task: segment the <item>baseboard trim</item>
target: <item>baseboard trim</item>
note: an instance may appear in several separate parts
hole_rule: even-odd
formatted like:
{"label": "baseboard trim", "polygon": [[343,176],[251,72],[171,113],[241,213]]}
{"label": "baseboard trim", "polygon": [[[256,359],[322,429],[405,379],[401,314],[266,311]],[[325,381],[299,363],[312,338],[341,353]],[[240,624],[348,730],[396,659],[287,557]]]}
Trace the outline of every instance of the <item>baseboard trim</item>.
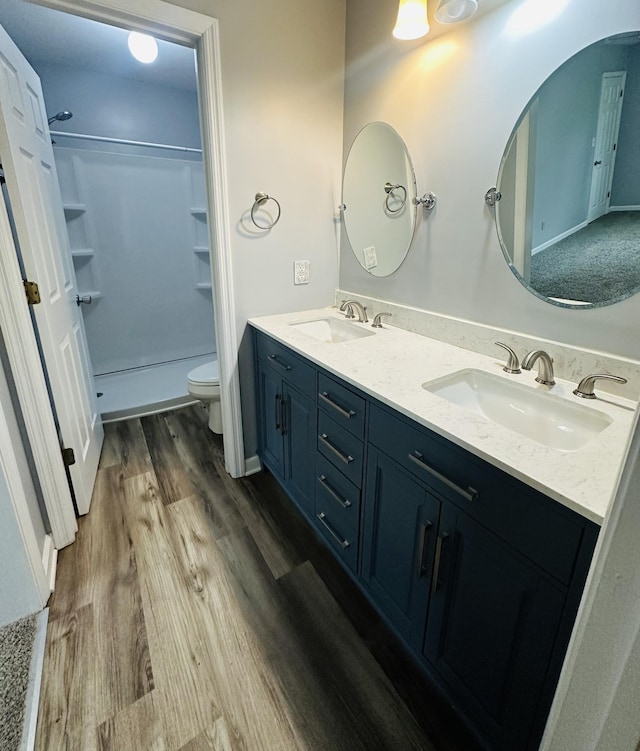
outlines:
{"label": "baseboard trim", "polygon": [[588,225],[589,221],[585,221],[564,232],[549,240],[533,249],[532,250],[532,256],[570,236],[583,229]]}
{"label": "baseboard trim", "polygon": [[36,616],[36,633],[33,644],[29,677],[29,682],[25,699],[25,711],[22,740],[20,746],[20,751],[32,751],[35,747],[38,713],[43,670],[49,609],[47,607]]}
{"label": "baseboard trim", "polygon": [[631,205],[627,206],[609,206],[609,212],[613,212],[636,211],[640,211],[640,205]]}
{"label": "baseboard trim", "polygon": [[257,473],[262,470],[262,465],[258,455],[254,455],[245,459],[245,476],[249,476]]}

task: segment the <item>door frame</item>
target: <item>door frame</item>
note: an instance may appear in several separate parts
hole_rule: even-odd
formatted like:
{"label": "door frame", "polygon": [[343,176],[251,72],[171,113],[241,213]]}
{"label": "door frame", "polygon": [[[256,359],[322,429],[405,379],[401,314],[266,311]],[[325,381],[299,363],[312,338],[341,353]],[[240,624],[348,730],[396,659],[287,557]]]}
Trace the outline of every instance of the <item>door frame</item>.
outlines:
{"label": "door frame", "polygon": [[[194,48],[196,52],[198,79],[198,94],[207,198],[208,215],[216,221],[208,221],[216,336],[221,392],[227,397],[222,400],[222,413],[225,468],[233,478],[246,475],[238,366],[238,341],[235,319],[235,306],[231,250],[231,227],[228,202],[226,151],[224,132],[219,25],[217,19],[157,0],[138,0],[133,8],[127,0],[30,0],[36,4],[113,25],[150,34],[162,39]],[[42,403],[44,385],[27,378],[23,404],[33,398]],[[39,456],[43,461],[49,453],[58,452],[58,445],[48,440],[41,441]],[[26,376],[29,365],[18,361],[14,376],[19,383]]]}

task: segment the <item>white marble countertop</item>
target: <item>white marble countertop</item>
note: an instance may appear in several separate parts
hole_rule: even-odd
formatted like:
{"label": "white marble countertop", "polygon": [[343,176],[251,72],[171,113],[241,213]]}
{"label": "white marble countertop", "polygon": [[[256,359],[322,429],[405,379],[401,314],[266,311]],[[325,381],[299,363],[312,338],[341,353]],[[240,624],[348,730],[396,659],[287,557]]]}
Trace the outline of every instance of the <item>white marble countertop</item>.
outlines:
{"label": "white marble countertop", "polygon": [[[291,323],[325,317],[345,318],[334,307],[249,319],[251,325],[366,393],[595,522],[601,524],[610,503],[626,448],[636,404],[632,401],[598,391],[599,398],[586,402],[571,394],[576,385],[556,378],[556,385],[551,388],[534,383],[536,365],[532,371],[514,375],[503,373],[505,359],[498,347],[494,358],[396,328],[383,321],[384,329],[367,329],[376,335],[338,343],[323,343],[295,328]],[[477,369],[541,391],[552,391],[553,395],[604,413],[614,419],[611,424],[579,450],[569,452],[550,448],[422,389],[422,384],[466,368]],[[348,321],[350,325],[360,327],[366,324]]]}

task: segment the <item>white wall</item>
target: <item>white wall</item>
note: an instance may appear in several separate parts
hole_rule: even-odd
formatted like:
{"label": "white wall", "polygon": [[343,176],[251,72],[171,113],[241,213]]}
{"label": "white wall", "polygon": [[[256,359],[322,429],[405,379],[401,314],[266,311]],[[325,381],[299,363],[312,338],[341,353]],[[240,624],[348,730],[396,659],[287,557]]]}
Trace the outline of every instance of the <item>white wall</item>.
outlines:
{"label": "white wall", "polygon": [[[228,196],[233,233],[231,237],[238,337],[242,340],[240,367],[246,455],[254,454],[256,443],[253,385],[253,364],[245,330],[248,317],[331,305],[338,278],[337,208],[341,197],[341,173],[345,24],[345,0],[281,0],[264,6],[252,0],[182,0],[172,3],[219,19],[221,43],[221,66],[228,176]],[[270,232],[256,233],[247,218],[257,191],[273,194],[282,204],[281,222]],[[293,286],[293,261],[310,260],[310,284]]]}
{"label": "white wall", "polygon": [[[553,21],[537,29],[530,19],[517,34],[509,29],[524,0],[511,0],[488,14],[460,26],[433,41],[399,42],[391,37],[395,11],[394,4],[381,0],[349,0],[347,20],[347,67],[344,140],[345,152],[362,125],[379,119],[391,123],[406,142],[414,162],[419,194],[431,189],[438,195],[438,205],[431,215],[420,217],[413,245],[403,266],[392,276],[378,280],[365,272],[356,262],[346,242],[341,253],[340,282],[341,289],[571,344],[634,358],[640,357],[637,322],[640,316],[640,295],[610,307],[576,311],[554,307],[527,292],[508,269],[497,241],[492,210],[485,206],[483,195],[495,182],[502,153],[513,127],[532,94],[551,73],[577,51],[602,37],[640,27],[640,4],[635,0],[572,0]],[[529,7],[562,9],[563,3],[530,2]]]}

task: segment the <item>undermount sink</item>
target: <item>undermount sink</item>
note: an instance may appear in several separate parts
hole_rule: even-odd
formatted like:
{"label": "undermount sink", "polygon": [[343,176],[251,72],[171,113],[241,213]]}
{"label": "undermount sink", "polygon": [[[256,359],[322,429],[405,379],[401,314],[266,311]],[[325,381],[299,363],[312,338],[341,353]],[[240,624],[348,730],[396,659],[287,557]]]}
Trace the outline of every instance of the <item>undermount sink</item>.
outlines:
{"label": "undermount sink", "polygon": [[542,391],[531,388],[479,370],[466,369],[423,384],[423,389],[551,448],[563,451],[575,451],[579,449],[612,423],[612,419],[597,411]]}
{"label": "undermount sink", "polygon": [[355,322],[349,322],[329,317],[325,317],[315,319],[297,322],[288,324],[298,330],[324,343],[339,343],[374,335],[375,333],[363,324]]}

